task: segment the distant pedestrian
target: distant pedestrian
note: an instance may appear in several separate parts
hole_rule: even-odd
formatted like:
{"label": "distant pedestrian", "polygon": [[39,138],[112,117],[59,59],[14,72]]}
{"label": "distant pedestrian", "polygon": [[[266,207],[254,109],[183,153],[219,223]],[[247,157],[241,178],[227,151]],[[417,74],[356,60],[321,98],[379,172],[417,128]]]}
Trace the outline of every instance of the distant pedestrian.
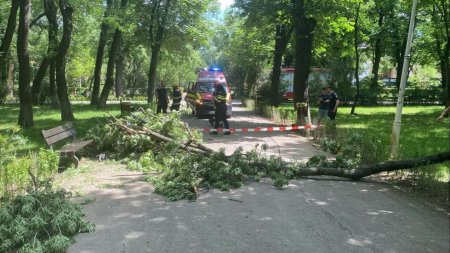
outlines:
{"label": "distant pedestrian", "polygon": [[157,114],[163,112],[163,113],[167,113],[168,101],[169,101],[168,97],[168,93],[164,82],[162,81],[161,80],[159,88],[157,88]]}
{"label": "distant pedestrian", "polygon": [[323,119],[324,119],[328,118],[328,114],[330,105],[330,95],[328,92],[327,88],[324,87],[319,97],[319,102],[318,100],[319,107],[318,116],[318,120],[317,124],[320,125],[321,125]]}
{"label": "distant pedestrian", "polygon": [[170,108],[171,111],[179,111],[181,103],[182,98],[182,94],[181,93],[178,85],[175,85],[173,88],[172,100],[172,104]]}
{"label": "distant pedestrian", "polygon": [[219,127],[221,122],[223,122],[224,126],[227,131],[223,134],[228,135],[232,134],[229,130],[229,124],[226,118],[227,107],[226,103],[227,99],[227,94],[223,85],[217,82],[215,84],[215,90],[213,94],[213,97],[215,105],[215,122],[214,129],[215,127],[216,131],[211,132],[211,135],[218,135],[217,130]]}
{"label": "distant pedestrian", "polygon": [[327,89],[328,92],[330,97],[329,98],[329,105],[328,116],[332,122],[333,120],[334,122],[337,112],[337,108],[339,105],[339,101],[337,93],[334,90],[332,86],[328,86]]}

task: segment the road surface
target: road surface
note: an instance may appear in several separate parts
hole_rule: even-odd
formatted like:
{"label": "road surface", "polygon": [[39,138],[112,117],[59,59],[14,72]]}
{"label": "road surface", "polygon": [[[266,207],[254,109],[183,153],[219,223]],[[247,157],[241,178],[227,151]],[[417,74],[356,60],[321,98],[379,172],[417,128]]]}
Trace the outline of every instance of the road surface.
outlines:
{"label": "road surface", "polygon": [[[434,209],[390,185],[364,180],[358,182],[326,177],[320,177],[294,180],[283,190],[275,189],[270,182],[250,183],[241,188],[226,192],[217,190],[203,191],[195,202],[184,201],[168,202],[162,197],[153,193],[151,185],[141,181],[142,174],[127,171],[122,168],[111,169],[109,164],[101,164],[86,182],[77,182],[77,186],[84,189],[84,197],[95,201],[87,206],[88,218],[97,224],[96,232],[75,236],[76,242],[68,252],[206,252],[337,252],[381,252],[392,253],[397,252],[420,253],[424,252],[449,253],[449,218],[446,213]],[[318,152],[309,141],[288,133],[254,133],[215,137],[205,136],[206,145],[215,148],[225,147],[228,153],[238,146],[250,148],[257,143],[267,143],[271,153],[288,158],[305,159]],[[266,126],[271,123],[241,108],[235,108],[235,115],[230,121],[232,127]],[[208,127],[207,120],[186,119],[191,126]]]}

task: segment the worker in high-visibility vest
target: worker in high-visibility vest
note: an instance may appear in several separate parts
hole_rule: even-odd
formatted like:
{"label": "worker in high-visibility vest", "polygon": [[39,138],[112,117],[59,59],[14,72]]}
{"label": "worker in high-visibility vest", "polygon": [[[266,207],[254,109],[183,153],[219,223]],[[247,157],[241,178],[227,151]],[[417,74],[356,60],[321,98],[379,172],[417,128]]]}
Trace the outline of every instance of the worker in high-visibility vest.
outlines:
{"label": "worker in high-visibility vest", "polygon": [[181,93],[178,85],[176,85],[173,87],[172,100],[173,98],[172,103],[171,108],[170,106],[171,111],[179,111],[182,98],[182,94]]}
{"label": "worker in high-visibility vest", "polygon": [[[224,126],[226,130],[224,134],[226,135],[230,135],[231,133],[229,130],[229,124],[226,118],[227,105],[226,104],[227,98],[227,94],[225,89],[223,85],[217,82],[215,84],[215,90],[213,94],[213,97],[215,105],[215,123],[214,127],[215,129],[219,128],[220,122],[223,122]],[[217,131],[213,131],[210,135],[218,135]]]}

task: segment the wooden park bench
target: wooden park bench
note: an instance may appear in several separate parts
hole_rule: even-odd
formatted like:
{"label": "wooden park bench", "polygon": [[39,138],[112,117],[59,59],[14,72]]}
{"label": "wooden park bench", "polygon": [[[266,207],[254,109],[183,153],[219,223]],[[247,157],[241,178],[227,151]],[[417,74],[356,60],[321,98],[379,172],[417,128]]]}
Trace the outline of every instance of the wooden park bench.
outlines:
{"label": "wooden park bench", "polygon": [[61,165],[61,159],[65,158],[69,158],[71,162],[73,162],[76,168],[77,166],[78,168],[79,160],[75,153],[93,142],[93,140],[80,141],[76,140],[76,132],[70,122],[65,124],[57,127],[42,131],[42,135],[45,141],[49,147],[53,147],[54,144],[63,140],[72,139],[72,141],[63,146],[58,150],[61,155],[60,163]]}

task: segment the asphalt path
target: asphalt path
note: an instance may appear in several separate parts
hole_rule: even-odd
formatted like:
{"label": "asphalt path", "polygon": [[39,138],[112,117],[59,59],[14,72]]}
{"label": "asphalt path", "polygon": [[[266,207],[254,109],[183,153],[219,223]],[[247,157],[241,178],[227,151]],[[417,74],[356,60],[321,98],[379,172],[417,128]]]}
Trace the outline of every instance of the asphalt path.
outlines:
{"label": "asphalt path", "polygon": [[[248,183],[241,188],[226,192],[215,190],[203,190],[196,201],[167,202],[164,198],[154,193],[151,185],[141,181],[142,174],[119,169],[111,170],[106,162],[97,172],[97,179],[87,181],[89,185],[83,197],[94,200],[92,204],[86,206],[87,217],[97,224],[96,232],[75,236],[76,242],[68,252],[296,252],[421,252],[449,253],[449,218],[446,213],[434,209],[393,186],[368,180],[353,181],[327,177],[318,177],[293,180],[282,190],[275,189],[269,181]],[[267,144],[271,153],[285,157],[305,159],[317,152],[309,141],[291,133],[254,133],[215,137],[205,136],[205,144],[217,149],[223,147],[229,152],[239,145],[250,149],[257,143]],[[235,114],[230,121],[232,127],[266,126],[271,123],[241,108],[235,107]],[[191,126],[208,127],[208,120],[185,119]]]}

